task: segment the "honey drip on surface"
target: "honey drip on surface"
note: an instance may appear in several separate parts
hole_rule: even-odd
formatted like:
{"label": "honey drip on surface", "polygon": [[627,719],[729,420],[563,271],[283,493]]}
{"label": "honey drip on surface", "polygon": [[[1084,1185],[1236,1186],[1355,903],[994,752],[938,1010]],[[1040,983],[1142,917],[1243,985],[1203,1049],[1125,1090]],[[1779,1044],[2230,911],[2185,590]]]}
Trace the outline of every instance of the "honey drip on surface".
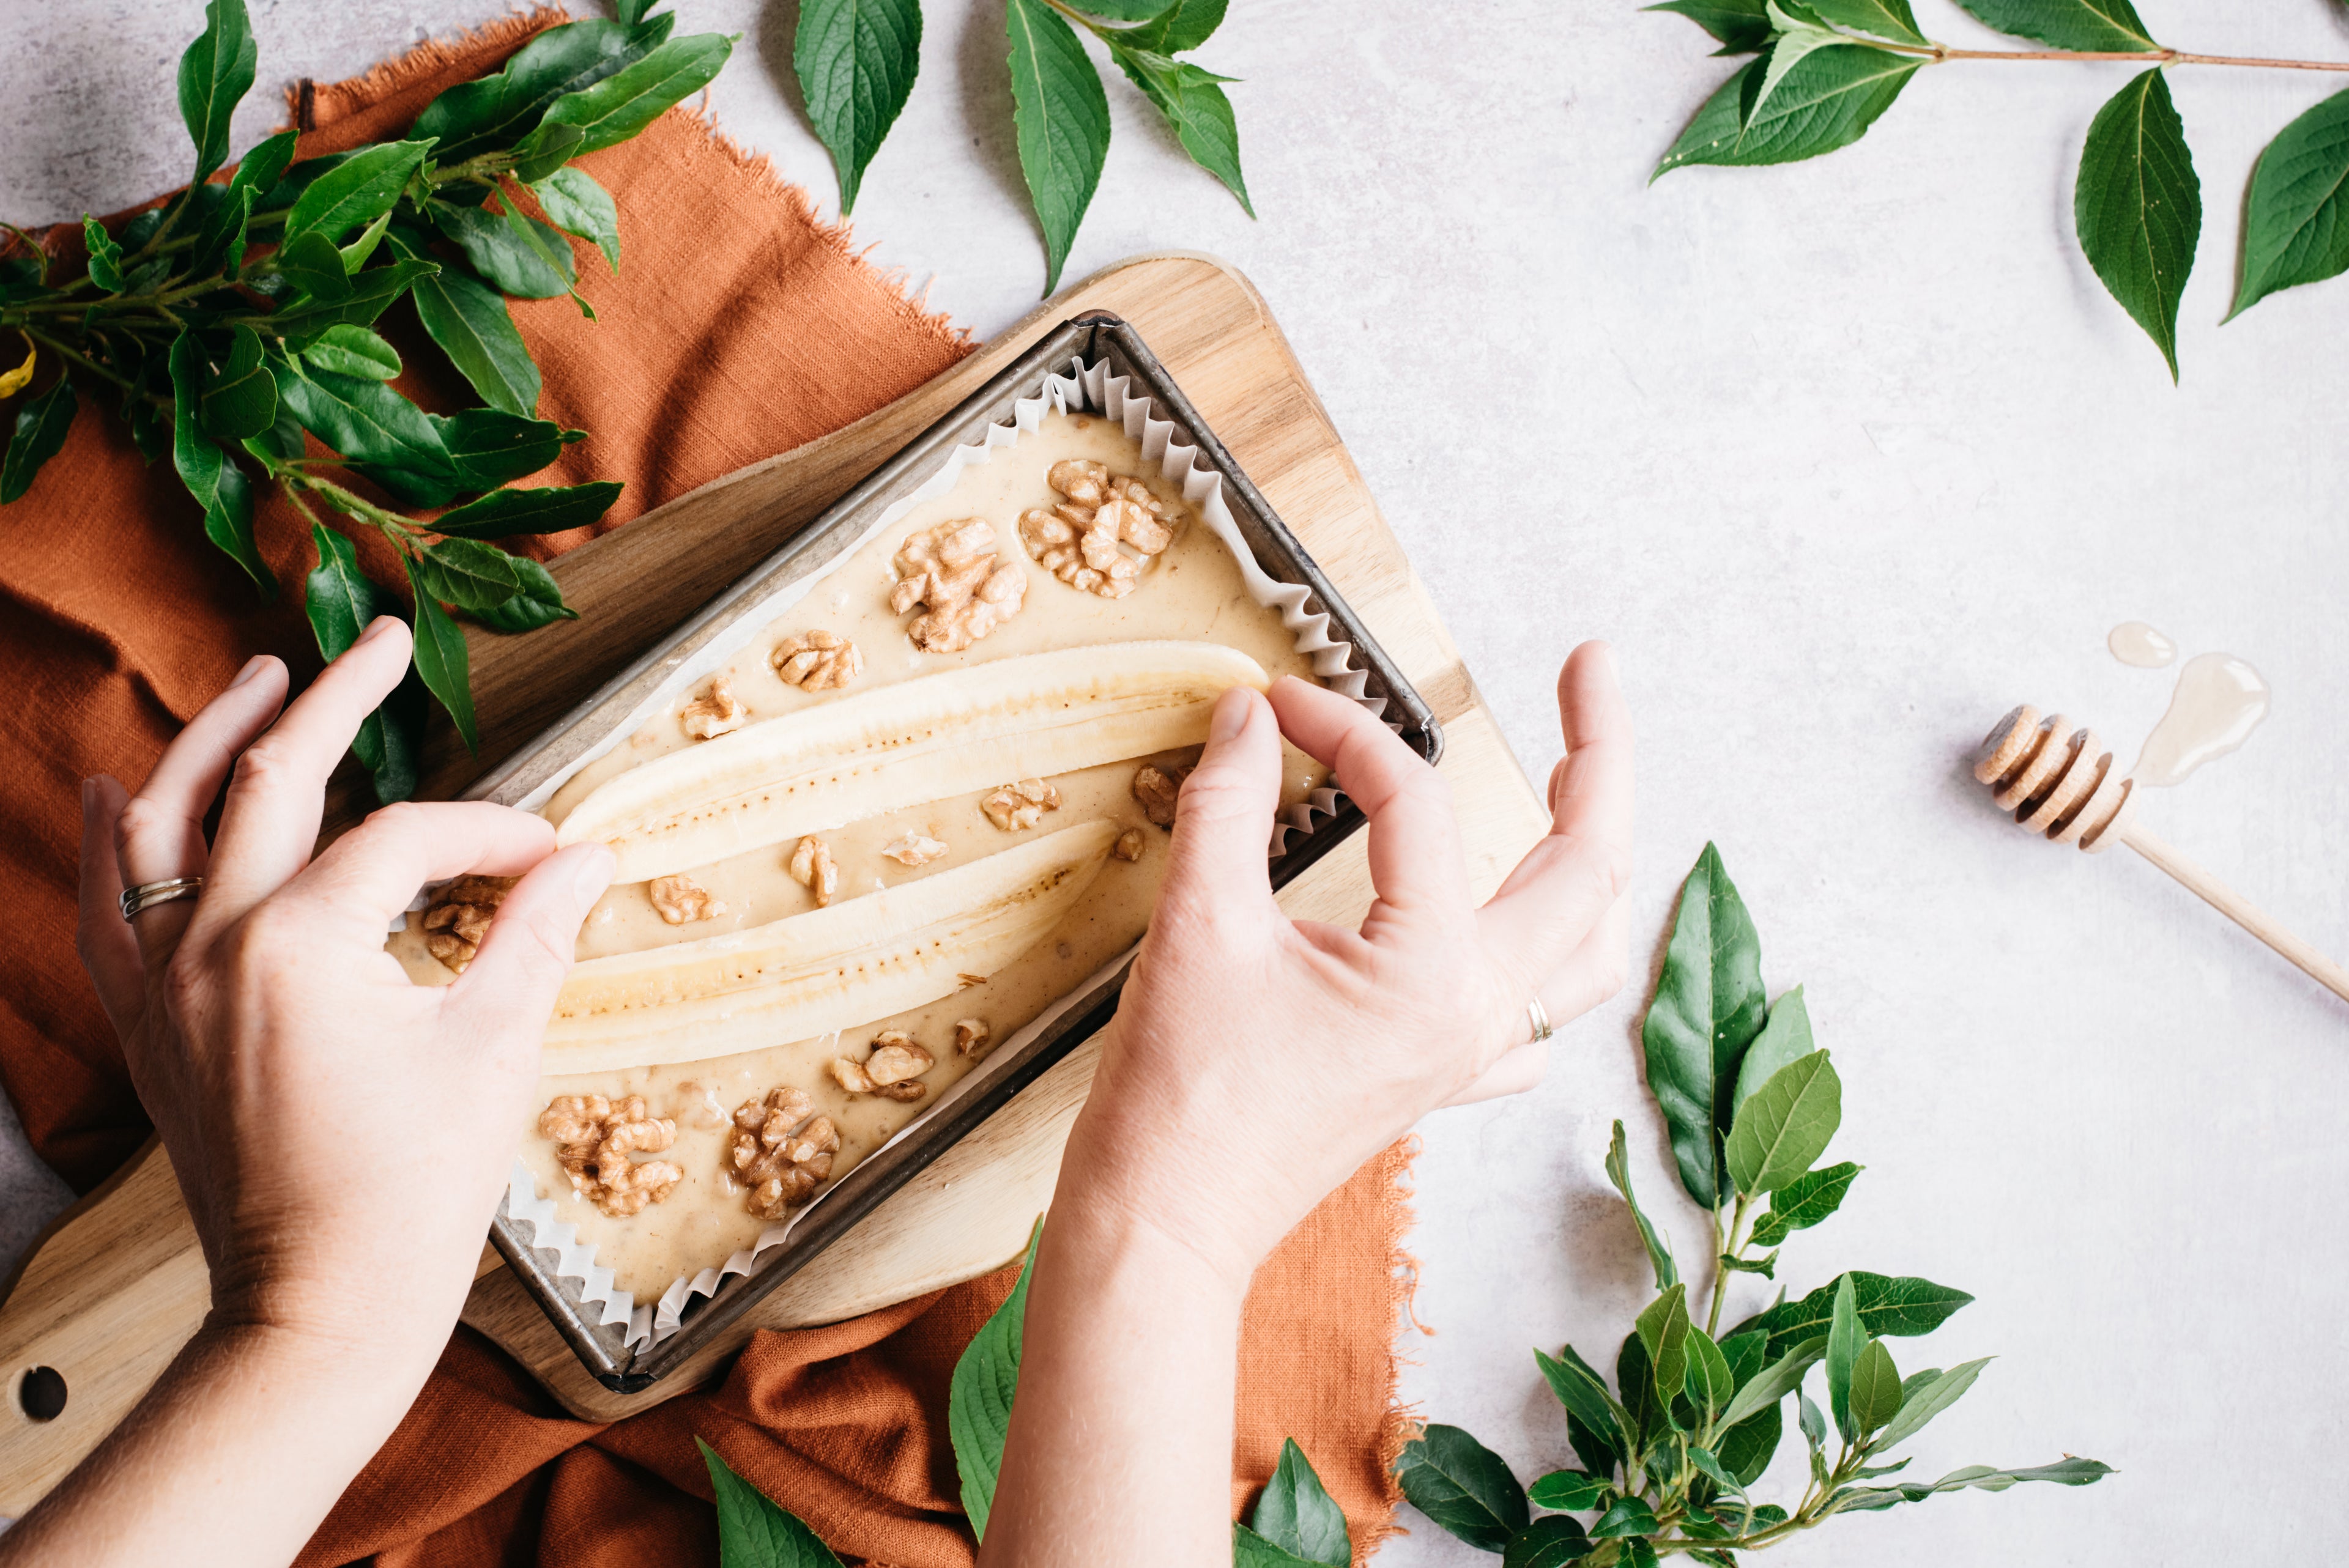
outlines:
{"label": "honey drip on surface", "polygon": [[2113,627],[2107,635],[2107,648],[2119,662],[2137,667],[2158,668],[2168,665],[2177,656],[2177,645],[2172,639],[2146,623],[2131,620]]}
{"label": "honey drip on surface", "polygon": [[2226,653],[2210,653],[2196,655],[2181,668],[2168,711],[2146,740],[2130,777],[2143,787],[2174,787],[2208,762],[2239,748],[2268,714],[2271,692],[2263,678],[2249,663]]}

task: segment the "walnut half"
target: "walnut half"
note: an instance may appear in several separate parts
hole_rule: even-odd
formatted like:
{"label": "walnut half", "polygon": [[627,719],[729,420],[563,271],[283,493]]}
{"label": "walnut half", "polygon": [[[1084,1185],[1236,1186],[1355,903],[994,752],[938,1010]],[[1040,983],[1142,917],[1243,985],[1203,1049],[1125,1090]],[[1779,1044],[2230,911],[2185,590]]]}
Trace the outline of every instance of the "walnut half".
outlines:
{"label": "walnut half", "polygon": [[680,874],[652,879],[647,885],[647,895],[663,920],[672,925],[714,918],[726,913],[728,907],[688,876]]}
{"label": "walnut half", "polygon": [[685,1174],[673,1161],[657,1160],[632,1161],[629,1155],[664,1151],[673,1144],[677,1127],[673,1119],[651,1117],[643,1096],[627,1096],[616,1102],[603,1095],[556,1097],[539,1117],[539,1132],[558,1143],[557,1159],[577,1192],[589,1197],[606,1216],[628,1218],[668,1196]]}
{"label": "walnut half", "polygon": [[967,1018],[957,1022],[954,1027],[954,1039],[957,1052],[974,1062],[983,1059],[994,1044],[989,1024],[985,1019]]}
{"label": "walnut half", "polygon": [[819,1184],[829,1177],[841,1140],[831,1119],[814,1115],[808,1095],[792,1087],[771,1089],[762,1100],[748,1099],[733,1113],[734,1129],[727,1158],[727,1173],[746,1188],[745,1207],[752,1215],[770,1220],[782,1219],[790,1209],[806,1202]]}
{"label": "walnut half", "polygon": [[889,598],[893,614],[905,614],[919,606],[926,610],[908,627],[909,637],[925,652],[963,651],[1021,611],[1028,580],[1018,565],[1004,562],[997,552],[994,528],[983,519],[972,518],[944,522],[907,536],[892,562],[899,578]]}
{"label": "walnut half", "polygon": [[821,629],[789,636],[774,647],[770,658],[779,676],[786,683],[808,691],[843,686],[861,672],[863,660],[854,641]]}
{"label": "walnut half", "polygon": [[882,847],[879,853],[908,868],[916,868],[945,857],[951,851],[944,842],[921,833],[909,831]]}
{"label": "walnut half", "polygon": [[920,1099],[927,1088],[917,1078],[935,1066],[935,1057],[903,1031],[890,1030],[874,1037],[873,1052],[862,1062],[847,1057],[834,1057],[830,1069],[838,1085],[852,1094],[869,1094],[905,1102]]}
{"label": "walnut half", "polygon": [[1043,813],[1059,810],[1061,799],[1055,785],[1040,779],[1027,779],[999,788],[980,800],[981,810],[997,828],[1009,832],[1036,827]]}
{"label": "walnut half", "polygon": [[792,854],[787,869],[792,877],[809,888],[818,907],[827,907],[836,891],[838,881],[838,866],[826,842],[812,835],[802,838]]}
{"label": "walnut half", "polygon": [[[1102,463],[1072,458],[1052,465],[1047,481],[1066,499],[1050,509],[1030,509],[1020,515],[1018,532],[1030,555],[1064,583],[1105,598],[1121,599],[1133,591],[1139,568],[1169,547],[1174,540],[1166,504],[1136,478],[1112,475]],[[1128,555],[1123,546],[1130,546],[1137,554]]]}
{"label": "walnut half", "polygon": [[1143,807],[1149,820],[1155,825],[1171,828],[1175,820],[1181,785],[1193,769],[1187,764],[1167,772],[1151,764],[1144,764],[1138,769],[1132,785],[1132,795]]}
{"label": "walnut half", "polygon": [[462,974],[472,960],[499,905],[519,878],[467,874],[453,879],[433,895],[423,915],[426,951],[453,972]]}
{"label": "walnut half", "polygon": [[749,717],[748,707],[734,696],[725,676],[713,676],[708,695],[688,705],[679,714],[681,727],[688,736],[698,740],[708,740],[742,727]]}

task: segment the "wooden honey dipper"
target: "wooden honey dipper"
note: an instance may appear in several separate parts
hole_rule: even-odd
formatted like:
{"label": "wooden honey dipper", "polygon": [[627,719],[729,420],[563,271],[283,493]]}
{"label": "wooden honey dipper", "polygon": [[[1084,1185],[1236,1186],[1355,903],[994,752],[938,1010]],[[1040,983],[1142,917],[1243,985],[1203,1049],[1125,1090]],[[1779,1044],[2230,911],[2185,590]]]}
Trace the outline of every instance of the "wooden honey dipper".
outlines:
{"label": "wooden honey dipper", "polygon": [[1975,779],[1992,788],[1995,804],[2013,812],[2018,824],[2060,843],[2075,843],[2091,854],[2123,842],[2344,1000],[2349,1000],[2349,972],[2279,923],[2146,828],[2134,815],[2134,781],[2123,776],[2091,729],[2075,728],[2064,715],[2045,717],[2027,703],[2012,710],[1985,737],[1974,763]]}

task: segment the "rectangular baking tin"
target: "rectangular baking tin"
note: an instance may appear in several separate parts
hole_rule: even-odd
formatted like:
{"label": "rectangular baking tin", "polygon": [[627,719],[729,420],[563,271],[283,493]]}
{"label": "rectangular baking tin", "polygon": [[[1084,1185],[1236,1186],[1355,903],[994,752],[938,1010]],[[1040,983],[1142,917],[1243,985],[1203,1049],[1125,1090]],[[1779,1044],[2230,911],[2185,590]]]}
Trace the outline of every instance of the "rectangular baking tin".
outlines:
{"label": "rectangular baking tin", "polygon": [[[1066,322],[856,487],[730,590],[473,788],[470,796],[511,803],[523,798],[626,720],[674,669],[773,591],[824,564],[861,539],[884,510],[929,480],[957,446],[982,443],[988,426],[1010,423],[1016,401],[1039,395],[1047,375],[1069,372],[1072,361],[1108,359],[1112,374],[1129,377],[1220,476],[1239,532],[1268,575],[1310,589],[1308,610],[1326,612],[1367,675],[1367,695],[1386,699],[1385,720],[1427,761],[1440,758],[1444,738],[1435,717],[1127,323],[1107,312],[1091,312]],[[640,1391],[681,1364],[762,1296],[806,1265],[882,1202],[1109,1020],[1124,975],[1121,968],[995,1071],[991,1078],[845,1174],[787,1240],[761,1256],[749,1273],[726,1278],[711,1295],[688,1303],[681,1327],[660,1342],[631,1352],[619,1326],[600,1323],[601,1307],[581,1303],[579,1280],[556,1274],[557,1252],[525,1242],[502,1201],[492,1225],[492,1242],[598,1382],[621,1394]],[[1269,863],[1271,882],[1283,887],[1362,825],[1363,814],[1342,796],[1338,810]]]}

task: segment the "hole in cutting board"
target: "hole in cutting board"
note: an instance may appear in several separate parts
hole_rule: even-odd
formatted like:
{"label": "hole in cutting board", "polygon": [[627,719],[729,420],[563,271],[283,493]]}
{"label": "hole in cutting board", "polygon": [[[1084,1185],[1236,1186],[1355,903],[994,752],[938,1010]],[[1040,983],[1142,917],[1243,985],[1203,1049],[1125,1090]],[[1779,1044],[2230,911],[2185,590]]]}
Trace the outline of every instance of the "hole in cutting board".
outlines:
{"label": "hole in cutting board", "polygon": [[30,1368],[19,1382],[18,1401],[26,1415],[36,1421],[50,1421],[61,1414],[67,1403],[67,1387],[63,1376],[52,1367],[43,1366]]}

